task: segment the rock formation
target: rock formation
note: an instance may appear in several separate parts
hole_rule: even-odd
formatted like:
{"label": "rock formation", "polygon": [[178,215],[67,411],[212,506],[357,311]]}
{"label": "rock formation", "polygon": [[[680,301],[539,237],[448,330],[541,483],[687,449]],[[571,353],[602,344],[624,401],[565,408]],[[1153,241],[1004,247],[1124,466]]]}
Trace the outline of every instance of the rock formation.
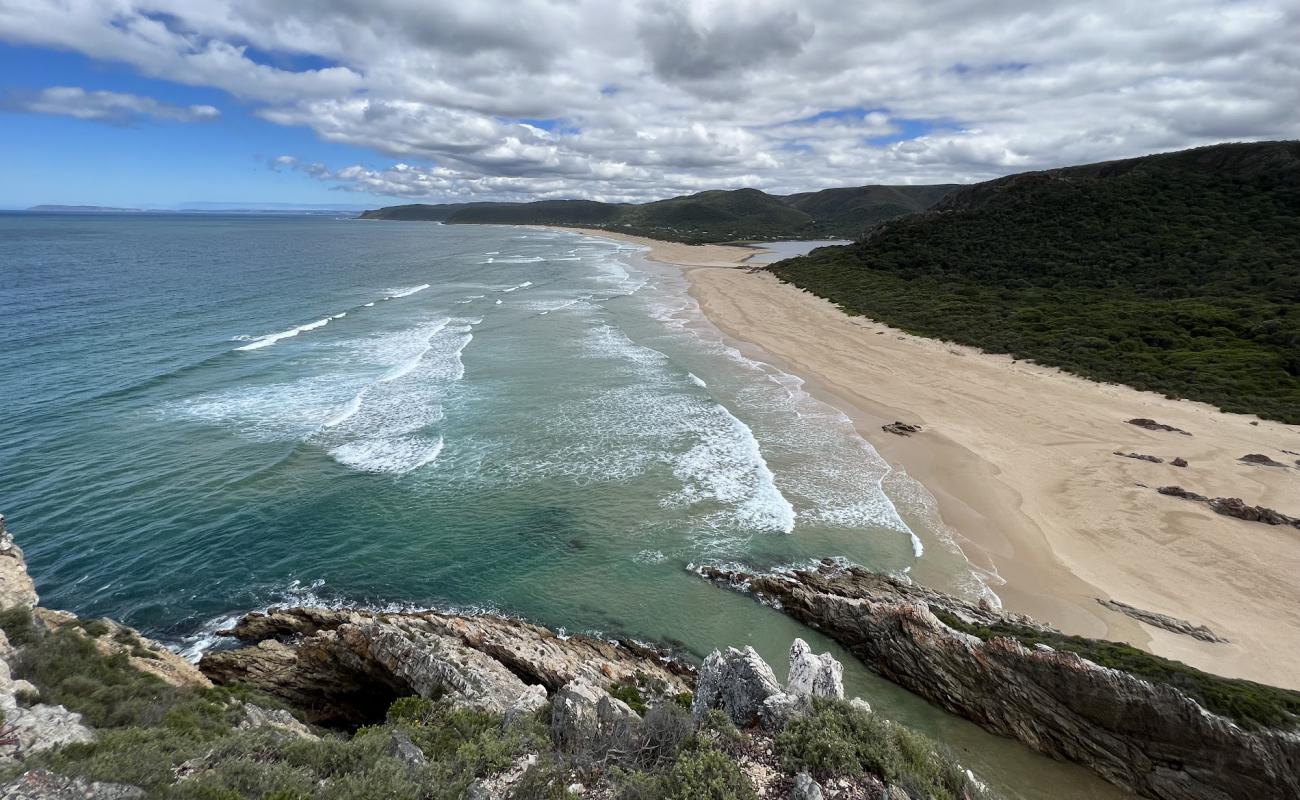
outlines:
{"label": "rock formation", "polygon": [[[751,646],[740,650],[731,647],[724,653],[715,649],[700,668],[691,713],[698,720],[711,710],[723,710],[736,726],[745,727],[761,724],[772,729],[778,729],[794,716],[809,712],[814,697],[843,699],[842,665],[828,653],[814,656],[808,644],[801,639],[795,639],[789,651],[790,664],[786,686],[782,688],[771,668]],[[855,705],[869,713],[870,705],[854,697]]]}
{"label": "rock formation", "polygon": [[1173,686],[1155,683],[1086,660],[1075,653],[1040,644],[1030,647],[1003,635],[976,636],[945,623],[936,613],[970,630],[1026,630],[1059,637],[1060,633],[1027,617],[976,605],[857,567],[844,567],[828,560],[815,568],[763,575],[712,567],[699,568],[700,575],[735,589],[748,592],[838,640],[875,671],[940,706],[1001,734],[1011,736],[1046,754],[1087,765],[1112,782],[1159,800],[1277,800],[1300,797],[1300,733],[1272,729],[1250,730],[1210,711]]}
{"label": "rock formation", "polygon": [[1287,467],[1284,463],[1275,460],[1265,454],[1251,453],[1239,457],[1238,460],[1244,463],[1274,467]]}
{"label": "rock formation", "polygon": [[1170,462],[1172,466],[1179,467],[1188,467],[1188,461],[1181,457],[1176,457]]}
{"label": "rock formation", "polygon": [[1176,432],[1183,435],[1192,436],[1190,432],[1165,424],[1159,423],[1154,420],[1146,418],[1135,418],[1126,421],[1127,423],[1147,430],[1158,431]]}
{"label": "rock formation", "polygon": [[235,637],[247,646],[206,654],[199,668],[216,683],[244,683],[300,707],[315,709],[313,721],[323,724],[359,724],[379,719],[393,698],[409,694],[448,698],[455,704],[514,715],[528,713],[544,704],[547,690],[555,693],[588,668],[596,670],[605,687],[620,682],[643,682],[667,696],[688,690],[694,681],[690,669],[641,645],[614,643],[588,636],[561,637],[544,627],[492,615],[458,616],[431,612],[394,613],[293,607],[249,614],[223,634]]}
{"label": "rock formation", "polygon": [[1207,503],[1212,510],[1219,514],[1253,522],[1259,522],[1272,525],[1284,525],[1300,528],[1300,518],[1289,516],[1268,507],[1247,505],[1241,498],[1208,498],[1203,495],[1186,490],[1179,486],[1163,486],[1156,490],[1161,494],[1188,500]]}
{"label": "rock formation", "polygon": [[1121,451],[1116,451],[1112,454],[1116,455],[1155,463],[1163,463],[1163,459],[1152,455],[1142,454],[1133,452],[1125,453]]}
{"label": "rock formation", "polygon": [[32,580],[27,572],[26,563],[22,549],[15,543],[12,536],[7,532],[4,515],[0,515],[0,610],[15,607],[32,608],[38,603],[38,597]]}
{"label": "rock formation", "polygon": [[904,423],[900,421],[896,421],[882,426],[883,431],[906,437],[914,433],[918,433],[922,431],[922,427],[918,425]]}
{"label": "rock formation", "polygon": [[1166,615],[1141,609],[1118,601],[1097,598],[1097,602],[1105,607],[1159,628],[1213,643],[1227,643],[1231,640],[1220,637],[1204,625],[1195,625],[1187,621]]}

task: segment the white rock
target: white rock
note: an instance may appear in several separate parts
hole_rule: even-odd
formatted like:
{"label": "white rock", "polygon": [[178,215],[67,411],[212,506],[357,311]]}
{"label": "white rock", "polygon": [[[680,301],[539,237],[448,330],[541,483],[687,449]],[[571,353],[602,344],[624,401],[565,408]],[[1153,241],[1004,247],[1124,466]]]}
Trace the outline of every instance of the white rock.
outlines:
{"label": "white rock", "polygon": [[711,709],[723,709],[736,725],[744,727],[760,722],[763,706],[768,699],[781,692],[781,687],[770,667],[750,645],[741,650],[729,647],[725,654],[715,649],[708,657],[698,671],[696,689],[692,704],[692,714],[699,720]]}
{"label": "white rock", "polygon": [[823,800],[823,794],[821,786],[806,772],[801,772],[796,775],[789,796],[790,800]]}
{"label": "white rock", "polygon": [[789,651],[790,665],[786,691],[790,694],[802,697],[818,697],[842,699],[844,695],[842,676],[843,667],[829,652],[814,656],[809,645],[804,640],[796,638]]}

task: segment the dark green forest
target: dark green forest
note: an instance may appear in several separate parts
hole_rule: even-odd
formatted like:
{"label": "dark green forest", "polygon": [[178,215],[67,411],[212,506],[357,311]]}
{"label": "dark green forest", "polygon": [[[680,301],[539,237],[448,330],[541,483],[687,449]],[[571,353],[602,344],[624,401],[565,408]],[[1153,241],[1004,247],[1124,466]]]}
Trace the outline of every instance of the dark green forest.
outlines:
{"label": "dark green forest", "polygon": [[1300,424],[1300,142],[1222,145],[1138,159],[1013,176],[957,190],[927,212],[884,222],[855,245],[822,249],[771,266],[777,276],[837,303],[849,313],[865,315],[916,334],[944,339],[1059,367],[1087,377],[1212,403],[1223,409]]}

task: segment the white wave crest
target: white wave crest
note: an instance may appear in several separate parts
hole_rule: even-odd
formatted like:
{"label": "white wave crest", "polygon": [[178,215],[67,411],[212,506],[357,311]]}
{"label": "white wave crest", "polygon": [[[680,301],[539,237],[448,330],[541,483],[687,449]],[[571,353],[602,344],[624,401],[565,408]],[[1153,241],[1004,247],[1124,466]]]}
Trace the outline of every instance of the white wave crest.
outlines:
{"label": "white wave crest", "polygon": [[328,317],[283,331],[258,337],[249,343],[235,349],[239,351],[251,351],[272,345],[279,341],[296,336],[304,332],[320,328],[328,324],[332,318]]}
{"label": "white wave crest", "polygon": [[405,297],[425,290],[431,287],[428,283],[408,288],[396,290],[391,290],[386,299],[393,299]]}

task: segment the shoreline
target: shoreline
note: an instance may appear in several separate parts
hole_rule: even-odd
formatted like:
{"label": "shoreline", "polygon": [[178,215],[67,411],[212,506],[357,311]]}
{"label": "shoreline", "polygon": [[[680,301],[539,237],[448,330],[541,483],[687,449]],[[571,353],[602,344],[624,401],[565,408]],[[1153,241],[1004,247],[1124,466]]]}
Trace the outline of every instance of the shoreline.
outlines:
{"label": "shoreline", "polygon": [[[991,585],[1007,609],[1029,614],[1072,634],[1122,641],[1219,675],[1300,689],[1300,586],[1300,536],[1294,528],[1254,523],[1217,515],[1205,506],[1156,494],[1155,487],[1174,484],[1211,496],[1238,497],[1291,514],[1300,513],[1300,468],[1256,467],[1235,460],[1246,453],[1300,450],[1300,429],[1116,385],[1097,383],[1050,368],[906,333],[863,317],[849,317],[832,304],[745,263],[754,250],[730,245],[683,245],[601,230],[564,229],[647,247],[641,257],[680,268],[704,316],[723,333],[774,366],[804,380],[806,391],[847,414],[859,433],[894,467],[920,483],[935,498],[942,522],[975,570],[995,573],[1002,581]],[[1230,642],[1211,643],[1156,627],[1101,606],[1102,598],[1206,626]],[[911,573],[922,584],[951,589],[952,576],[922,557]],[[1190,431],[1194,436],[1148,431],[1124,423],[1143,416]],[[907,437],[881,432],[880,426],[896,420],[923,425],[923,433]],[[1158,464],[1113,455],[1118,450],[1154,454],[1166,460]],[[1177,455],[1189,459],[1186,469],[1166,463]]]}

